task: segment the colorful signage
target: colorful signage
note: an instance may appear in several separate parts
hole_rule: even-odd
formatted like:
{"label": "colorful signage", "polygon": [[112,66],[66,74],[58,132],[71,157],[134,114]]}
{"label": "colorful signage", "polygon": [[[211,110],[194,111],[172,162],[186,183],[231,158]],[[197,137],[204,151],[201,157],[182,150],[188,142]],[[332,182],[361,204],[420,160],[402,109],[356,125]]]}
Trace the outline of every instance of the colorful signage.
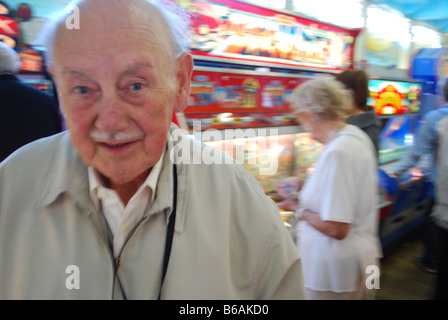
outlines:
{"label": "colorful signage", "polygon": [[327,70],[341,70],[353,67],[353,51],[357,30],[345,29],[287,14],[277,11],[237,1],[225,0],[204,1],[200,0],[178,0],[179,4],[190,11],[192,16],[191,21],[193,27],[191,31],[193,41],[191,47],[192,53],[197,56],[251,62],[259,62],[277,64],[287,66],[316,68]]}
{"label": "colorful signage", "polygon": [[0,1],[0,41],[4,42],[4,43],[12,48],[15,48],[17,44],[17,41],[20,35],[19,23],[13,16],[9,8],[6,3]]}
{"label": "colorful signage", "polygon": [[220,68],[196,67],[193,74],[190,101],[184,112],[188,124],[191,129],[194,120],[200,121],[202,129],[214,128],[221,129],[231,127],[249,127],[272,126],[291,125],[296,124],[294,117],[290,113],[289,104],[287,100],[288,95],[300,84],[307,80],[304,76],[269,73],[264,74],[251,71],[235,70]]}
{"label": "colorful signage", "polygon": [[22,65],[20,71],[22,73],[42,73],[44,70],[44,59],[42,53],[30,47],[24,47],[20,50],[19,54]]}
{"label": "colorful signage", "polygon": [[368,100],[368,105],[372,106],[377,114],[382,115],[402,114],[411,113],[418,113],[420,109],[422,89],[422,85],[419,83],[395,81],[383,80],[369,80],[369,86],[370,96]]}
{"label": "colorful signage", "polygon": [[10,7],[10,4],[0,0],[0,40],[18,52],[22,64],[20,71],[22,73],[42,73],[44,69],[43,64],[43,56],[41,52],[35,50],[29,45],[24,42],[24,36],[22,31],[21,33],[21,23],[28,22],[34,17],[30,6],[26,3],[17,4],[17,7]]}

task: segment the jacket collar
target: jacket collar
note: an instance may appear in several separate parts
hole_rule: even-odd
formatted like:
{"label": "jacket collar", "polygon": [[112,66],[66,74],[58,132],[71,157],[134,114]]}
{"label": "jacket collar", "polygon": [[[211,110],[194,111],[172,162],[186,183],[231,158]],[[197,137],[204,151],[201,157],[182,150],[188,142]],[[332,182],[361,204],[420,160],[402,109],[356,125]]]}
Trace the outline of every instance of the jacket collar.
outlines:
{"label": "jacket collar", "polygon": [[15,74],[11,73],[0,73],[0,81],[3,80],[18,80],[17,76]]}
{"label": "jacket collar", "polygon": [[88,184],[88,175],[87,168],[80,156],[71,143],[69,131],[61,133],[61,138],[53,143],[57,144],[55,153],[52,155],[46,174],[48,178],[42,187],[41,193],[36,202],[36,206],[40,207],[47,206],[51,204],[64,194],[66,194],[81,207],[81,210],[90,212],[93,211],[94,205],[89,195]]}

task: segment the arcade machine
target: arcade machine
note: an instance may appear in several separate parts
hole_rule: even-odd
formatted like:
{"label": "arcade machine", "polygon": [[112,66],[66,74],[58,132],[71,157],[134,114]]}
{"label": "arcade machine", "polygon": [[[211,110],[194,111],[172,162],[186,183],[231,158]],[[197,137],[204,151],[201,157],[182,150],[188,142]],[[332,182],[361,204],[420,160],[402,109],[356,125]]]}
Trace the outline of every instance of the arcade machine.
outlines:
{"label": "arcade machine", "polygon": [[412,78],[421,80],[423,85],[422,108],[421,113],[422,117],[426,112],[435,108],[441,103],[440,99],[437,99],[437,84],[439,80],[448,77],[448,48],[421,48],[415,55],[412,61],[410,72]]}
{"label": "arcade machine", "polygon": [[[442,101],[437,90],[437,82],[448,76],[448,48],[421,48],[415,55],[412,61],[410,72],[415,90],[410,89],[406,100],[410,108],[404,116],[392,117],[386,121],[382,134],[383,149],[380,154],[381,168],[386,173],[394,162],[403,157],[411,146],[413,141],[413,135],[418,129],[421,119],[427,112],[436,108]],[[423,155],[419,163],[402,176],[393,190],[388,195],[392,194],[393,205],[389,207],[389,211],[382,215],[382,222],[380,231],[382,236],[382,242],[386,245],[399,238],[406,233],[422,224],[426,219],[425,214],[430,204],[427,196],[428,184],[427,175],[432,162],[431,155]],[[388,188],[395,183],[387,183],[388,175],[382,174],[382,181]]]}
{"label": "arcade machine", "polygon": [[32,17],[31,9],[27,4],[23,3],[15,10],[10,10],[9,6],[4,2],[0,0],[0,40],[18,52],[22,65],[18,77],[26,83],[41,90],[50,95],[54,95],[54,89],[52,81],[49,78],[44,67],[44,51],[40,48],[34,47],[23,43],[23,35],[20,30],[20,21],[26,21]]}
{"label": "arcade machine", "polygon": [[331,74],[353,67],[353,52],[358,30],[346,29],[304,18],[298,15],[270,9],[239,1],[228,0],[200,1],[178,0],[179,4],[192,12],[192,42],[191,51],[195,60],[190,101],[183,114],[190,133],[202,141],[226,152],[240,162],[263,186],[265,193],[276,199],[275,186],[279,179],[294,175],[305,178],[323,147],[302,130],[290,113],[287,97],[293,89],[305,81],[318,75]]}
{"label": "arcade machine", "polygon": [[[448,48],[421,48],[415,55],[412,61],[410,72],[410,76],[417,81],[421,95],[412,103],[413,96],[408,96],[410,106],[415,105],[414,109],[410,109],[410,115],[391,119],[387,122],[382,134],[384,144],[382,169],[386,172],[393,163],[402,157],[412,145],[413,135],[417,130],[422,118],[428,111],[433,110],[443,102],[437,91],[437,84],[439,80],[448,76]],[[422,155],[420,162],[401,177],[397,184],[390,212],[382,221],[383,243],[389,243],[426,221],[425,213],[428,209],[430,204],[427,194],[429,183],[427,177],[432,161],[431,155]],[[388,177],[384,174],[382,181],[386,184]]]}
{"label": "arcade machine", "polygon": [[376,111],[383,123],[383,127],[380,137],[379,166],[379,177],[383,198],[389,203],[380,210],[380,237],[383,247],[387,246],[421,224],[425,221],[425,213],[430,203],[426,196],[427,184],[427,172],[430,160],[424,156],[417,166],[401,177],[399,181],[392,178],[387,174],[395,162],[401,159],[406,154],[413,144],[413,138],[417,129],[422,105],[422,99],[423,85],[422,81],[414,79],[377,79],[371,78],[369,82],[370,97],[368,102]]}
{"label": "arcade machine", "polygon": [[51,96],[56,96],[53,82],[49,76],[46,70],[44,61],[44,52],[43,48],[38,47],[34,46],[27,46],[20,49],[19,54],[22,64],[18,77],[24,82],[42,91]]}

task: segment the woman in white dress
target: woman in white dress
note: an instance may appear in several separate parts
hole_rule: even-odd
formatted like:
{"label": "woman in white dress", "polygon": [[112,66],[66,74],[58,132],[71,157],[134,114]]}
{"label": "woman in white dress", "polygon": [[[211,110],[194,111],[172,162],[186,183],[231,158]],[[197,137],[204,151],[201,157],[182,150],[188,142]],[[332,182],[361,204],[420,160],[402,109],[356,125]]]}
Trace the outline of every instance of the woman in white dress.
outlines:
{"label": "woman in white dress", "polygon": [[291,198],[285,199],[278,205],[287,210],[296,211],[301,220],[297,228],[297,244],[302,260],[305,283],[308,299],[364,299],[367,295],[371,297],[375,290],[379,288],[379,261],[381,250],[378,235],[379,214],[377,209],[378,199],[377,193],[378,179],[374,146],[368,136],[358,127],[346,123],[345,118],[350,103],[350,96],[341,83],[331,78],[321,78],[305,82],[295,89],[290,98],[292,110],[298,121],[313,138],[326,145],[318,159],[314,171],[306,180],[297,199]]}

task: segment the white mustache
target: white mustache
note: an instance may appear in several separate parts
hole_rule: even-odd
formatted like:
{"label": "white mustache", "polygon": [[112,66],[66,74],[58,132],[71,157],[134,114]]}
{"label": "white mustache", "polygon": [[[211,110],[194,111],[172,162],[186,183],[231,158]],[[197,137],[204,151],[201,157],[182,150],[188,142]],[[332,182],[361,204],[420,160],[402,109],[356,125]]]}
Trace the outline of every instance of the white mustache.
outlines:
{"label": "white mustache", "polygon": [[137,130],[129,132],[117,131],[119,132],[107,132],[99,130],[94,128],[90,132],[90,138],[91,138],[97,141],[109,141],[120,142],[124,141],[124,142],[136,140],[143,138],[145,134],[142,130]]}

